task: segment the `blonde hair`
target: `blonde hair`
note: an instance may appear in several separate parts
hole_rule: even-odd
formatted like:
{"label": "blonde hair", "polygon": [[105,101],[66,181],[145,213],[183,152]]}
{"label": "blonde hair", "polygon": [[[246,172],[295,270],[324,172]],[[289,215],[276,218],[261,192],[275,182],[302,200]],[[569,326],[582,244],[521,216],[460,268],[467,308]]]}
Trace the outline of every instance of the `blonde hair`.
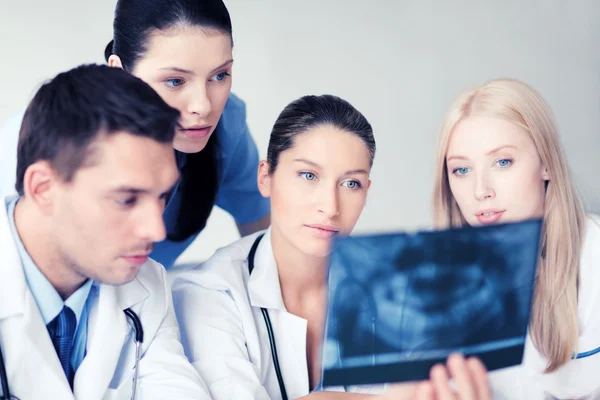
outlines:
{"label": "blonde hair", "polygon": [[445,118],[439,135],[436,159],[436,172],[433,195],[433,209],[435,225],[439,228],[455,227],[467,225],[450,190],[445,157],[451,132],[460,120],[472,116],[482,116],[502,119],[520,127],[531,137],[550,178],[547,184],[540,256],[530,324],[530,334],[535,347],[548,361],[545,372],[555,371],[570,360],[576,351],[579,334],[578,317],[578,296],[580,256],[586,218],[583,203],[570,177],[566,161],[558,139],[557,129],[548,105],[536,91],[524,83],[509,79],[498,79],[468,90],[455,100]]}

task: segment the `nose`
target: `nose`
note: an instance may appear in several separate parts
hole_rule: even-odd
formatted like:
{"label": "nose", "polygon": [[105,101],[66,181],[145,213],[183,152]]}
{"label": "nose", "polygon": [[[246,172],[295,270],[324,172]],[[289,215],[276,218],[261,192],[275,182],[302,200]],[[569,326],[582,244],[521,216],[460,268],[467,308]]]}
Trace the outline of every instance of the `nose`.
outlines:
{"label": "nose", "polygon": [[199,85],[193,87],[190,91],[187,101],[187,109],[188,113],[197,115],[202,118],[206,118],[211,111],[211,103],[209,93],[207,89],[206,85]]}
{"label": "nose", "polygon": [[495,197],[495,192],[493,188],[493,185],[489,176],[485,173],[478,173],[475,183],[475,188],[474,192],[477,200],[482,201],[487,199],[491,199]]}
{"label": "nose", "polygon": [[334,217],[339,214],[339,205],[338,192],[337,187],[327,187],[324,185],[318,189],[318,198],[317,205],[318,211],[329,219]]}
{"label": "nose", "polygon": [[162,241],[166,238],[166,230],[162,215],[164,208],[162,202],[157,199],[155,204],[149,204],[140,216],[139,229],[139,237],[147,241],[154,243]]}

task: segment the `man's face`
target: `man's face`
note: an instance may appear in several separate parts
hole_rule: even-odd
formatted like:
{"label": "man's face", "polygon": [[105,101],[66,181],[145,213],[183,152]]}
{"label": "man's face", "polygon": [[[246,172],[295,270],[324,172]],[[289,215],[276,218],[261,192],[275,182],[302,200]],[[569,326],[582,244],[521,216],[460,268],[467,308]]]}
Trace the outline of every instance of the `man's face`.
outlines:
{"label": "man's face", "polygon": [[53,229],[56,261],[73,270],[82,276],[104,283],[118,285],[134,279],[139,269],[146,261],[154,243],[163,240],[166,235],[162,216],[166,195],[178,179],[178,172],[171,143],[160,143],[151,139],[126,133],[114,133],[109,135],[100,135],[90,147],[90,153],[83,165],[77,171],[70,182],[59,181],[51,192],[52,199],[51,222]]}

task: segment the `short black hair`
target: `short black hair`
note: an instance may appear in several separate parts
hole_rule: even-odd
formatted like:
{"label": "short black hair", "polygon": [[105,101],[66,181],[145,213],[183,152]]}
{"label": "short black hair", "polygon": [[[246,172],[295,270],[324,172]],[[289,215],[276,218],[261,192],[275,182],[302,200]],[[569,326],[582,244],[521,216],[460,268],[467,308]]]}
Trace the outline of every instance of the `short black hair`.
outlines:
{"label": "short black hair", "polygon": [[175,134],[180,114],[178,110],[171,107],[147,84],[140,79],[120,69],[101,65],[87,64],[59,74],[40,88],[30,103],[24,115],[19,135],[17,154],[16,191],[23,196],[23,183],[25,172],[30,165],[41,160],[48,161],[64,180],[69,182],[84,162],[90,144],[101,134],[109,135],[118,132],[123,132],[152,139],[162,143],[172,143]]}

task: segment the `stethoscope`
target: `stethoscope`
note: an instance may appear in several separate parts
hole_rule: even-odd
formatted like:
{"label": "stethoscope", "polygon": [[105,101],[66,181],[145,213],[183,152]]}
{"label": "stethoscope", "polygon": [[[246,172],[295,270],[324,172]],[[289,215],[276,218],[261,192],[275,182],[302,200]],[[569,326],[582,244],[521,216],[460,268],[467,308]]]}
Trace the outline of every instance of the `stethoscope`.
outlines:
{"label": "stethoscope", "polygon": [[[262,314],[264,319],[269,339],[274,366],[277,378],[281,393],[282,400],[288,400],[288,398],[279,363],[274,334],[267,309],[261,307]],[[254,259],[257,248],[264,234],[257,237],[252,246],[248,255],[248,262],[249,274],[250,276],[254,268]]]}
{"label": "stethoscope", "polygon": [[[138,375],[138,367],[141,355],[141,346],[143,342],[143,328],[140,320],[136,313],[129,308],[123,310],[126,316],[132,323],[135,335],[134,342],[135,340],[135,358],[134,369],[133,386],[131,400],[135,400]],[[0,400],[19,400],[18,398],[10,394],[7,374],[4,361],[0,347],[0,384],[2,391],[2,395],[0,396]]]}
{"label": "stethoscope", "polygon": [[[278,358],[278,355],[275,342],[275,338],[270,318],[267,309],[261,307],[261,311],[264,319],[267,331],[275,370],[281,394],[282,400],[288,400],[287,392],[286,391]],[[254,268],[254,261],[256,252],[259,244],[264,235],[265,234],[260,234],[255,240],[248,254],[248,264],[249,274],[250,276]],[[338,348],[338,357],[340,357],[340,353]],[[373,324],[373,326],[373,336],[375,333]],[[374,364],[374,354],[373,356],[373,366]],[[341,364],[341,359],[339,361]]]}

